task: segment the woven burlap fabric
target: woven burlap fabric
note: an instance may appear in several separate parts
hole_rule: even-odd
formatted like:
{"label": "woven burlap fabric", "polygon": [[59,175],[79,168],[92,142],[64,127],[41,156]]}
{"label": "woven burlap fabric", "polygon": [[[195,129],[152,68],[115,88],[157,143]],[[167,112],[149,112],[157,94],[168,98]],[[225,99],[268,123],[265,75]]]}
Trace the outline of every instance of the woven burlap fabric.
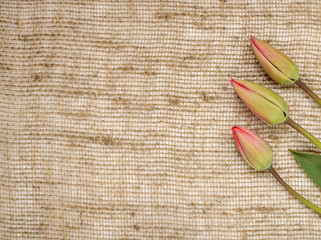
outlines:
{"label": "woven burlap fabric", "polygon": [[0,239],[223,239],[229,240],[280,239],[320,239],[321,223],[319,216],[288,194],[268,172],[260,173],[251,169],[237,152],[230,128],[236,124],[254,130],[267,140],[274,150],[274,167],[292,187],[315,203],[321,205],[320,190],[305,174],[288,152],[288,148],[316,152],[316,148],[291,128],[285,125],[267,126],[250,113],[234,92],[229,82],[231,77],[260,83],[278,92],[288,103],[292,118],[321,139],[321,108],[300,89],[294,86],[284,87],[273,82],[262,70],[251,51],[248,39],[251,34],[272,44],[291,57],[299,67],[302,80],[321,96],[321,7],[319,1],[272,1],[205,0],[149,1],[145,0],[103,1],[9,1],[1,1],[0,12],[0,93]]}

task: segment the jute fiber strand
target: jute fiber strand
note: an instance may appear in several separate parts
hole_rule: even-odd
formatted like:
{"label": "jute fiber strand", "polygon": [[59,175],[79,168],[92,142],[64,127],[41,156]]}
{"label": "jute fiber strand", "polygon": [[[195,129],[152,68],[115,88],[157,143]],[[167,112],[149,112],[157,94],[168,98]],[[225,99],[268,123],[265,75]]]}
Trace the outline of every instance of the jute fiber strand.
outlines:
{"label": "jute fiber strand", "polygon": [[101,1],[16,1],[2,0],[0,8],[0,239],[193,239],[245,240],[266,239],[320,239],[321,221],[319,216],[288,194],[269,173],[258,173],[251,169],[237,151],[230,129],[236,124],[255,131],[268,141],[274,151],[274,167],[289,185],[316,204],[321,205],[320,189],[310,180],[288,152],[288,148],[316,152],[315,147],[287,125],[268,126],[251,114],[234,92],[229,82],[231,77],[260,83],[280,94],[288,103],[292,118],[321,140],[321,108],[296,86],[284,87],[273,82],[263,71],[250,48],[249,38],[251,34],[270,43],[292,58],[299,67],[302,80],[320,95],[321,91],[321,1],[274,1],[202,0],[152,1],[145,0]]}

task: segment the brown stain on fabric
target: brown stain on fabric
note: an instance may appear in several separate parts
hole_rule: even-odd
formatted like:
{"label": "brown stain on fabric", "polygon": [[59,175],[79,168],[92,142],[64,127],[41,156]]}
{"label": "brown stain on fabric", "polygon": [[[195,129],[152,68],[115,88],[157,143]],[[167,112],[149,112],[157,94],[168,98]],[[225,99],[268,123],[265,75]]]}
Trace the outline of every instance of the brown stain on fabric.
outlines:
{"label": "brown stain on fabric", "polygon": [[89,136],[88,139],[93,142],[96,143],[108,146],[109,145],[114,145],[116,144],[115,139],[109,136],[106,136],[101,135],[97,136]]}
{"label": "brown stain on fabric", "polygon": [[42,78],[39,74],[35,74],[33,77],[34,81],[39,82],[40,82]]}
{"label": "brown stain on fabric", "polygon": [[144,73],[149,76],[155,76],[158,74],[156,72],[148,70],[145,70]]}
{"label": "brown stain on fabric", "polygon": [[135,212],[131,212],[130,215],[131,217],[135,217],[136,213]]}
{"label": "brown stain on fabric", "polygon": [[177,98],[170,98],[168,99],[169,105],[175,106],[178,106],[180,102]]}
{"label": "brown stain on fabric", "polygon": [[136,231],[138,231],[142,228],[138,225],[136,224],[133,226]]}
{"label": "brown stain on fabric", "polygon": [[172,18],[171,14],[167,13],[156,13],[156,18],[163,20],[167,20],[166,21]]}
{"label": "brown stain on fabric", "polygon": [[209,102],[213,102],[216,98],[216,97],[208,95],[210,94],[205,92],[200,92],[200,96],[203,101],[209,103]]}

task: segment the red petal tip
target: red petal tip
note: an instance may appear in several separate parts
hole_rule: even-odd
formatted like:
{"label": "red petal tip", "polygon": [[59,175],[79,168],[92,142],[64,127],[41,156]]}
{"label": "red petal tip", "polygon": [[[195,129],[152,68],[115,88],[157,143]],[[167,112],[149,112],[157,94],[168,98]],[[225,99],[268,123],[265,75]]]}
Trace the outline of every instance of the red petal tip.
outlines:
{"label": "red petal tip", "polygon": [[239,127],[235,125],[235,126],[232,127],[232,129],[233,131]]}
{"label": "red petal tip", "polygon": [[241,148],[241,146],[237,136],[237,130],[239,130],[237,126],[234,126],[232,129],[232,133],[237,146],[238,147],[240,151],[242,151]]}
{"label": "red petal tip", "polygon": [[239,131],[247,133],[246,129],[247,131],[248,129],[235,125],[232,129],[234,132]]}
{"label": "red petal tip", "polygon": [[232,132],[235,139],[237,139],[236,133],[241,129],[237,126],[233,126],[232,128]]}
{"label": "red petal tip", "polygon": [[232,86],[234,84],[240,85],[238,86],[243,86],[237,79],[233,79],[233,77],[230,82],[231,82]]}

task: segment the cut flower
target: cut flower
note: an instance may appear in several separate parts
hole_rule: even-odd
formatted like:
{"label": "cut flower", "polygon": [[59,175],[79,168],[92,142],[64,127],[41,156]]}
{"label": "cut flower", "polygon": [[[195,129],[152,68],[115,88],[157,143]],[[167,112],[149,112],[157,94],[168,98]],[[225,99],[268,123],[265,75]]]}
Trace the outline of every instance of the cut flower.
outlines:
{"label": "cut flower", "polygon": [[267,88],[261,85],[256,84],[248,81],[231,79],[231,83],[234,89],[243,102],[244,102],[251,112],[261,119],[265,122],[272,125],[283,123],[287,124],[294,128],[308,139],[317,147],[321,150],[321,142],[310,133],[303,128],[289,117],[287,103],[278,94]]}
{"label": "cut flower", "polygon": [[292,84],[299,79],[299,71],[297,66],[292,60],[277,49],[265,42],[251,36],[250,39],[251,45],[255,55],[261,65],[265,71],[272,79],[278,83],[285,84]]}
{"label": "cut flower", "polygon": [[248,81],[231,79],[231,83],[234,89],[243,102],[244,102],[251,112],[261,119],[265,122],[269,124],[273,125],[285,122],[288,117],[288,108],[286,103],[283,98],[276,93],[269,89],[261,85],[256,84]]}
{"label": "cut flower", "polygon": [[295,83],[301,88],[312,98],[321,106],[321,98],[302,81],[299,77],[299,71],[297,65],[287,56],[269,44],[259,39],[255,38],[252,35],[250,38],[251,45],[254,53],[259,62],[267,74],[276,82],[282,84],[287,85]]}
{"label": "cut flower", "polygon": [[314,204],[309,201],[294,190],[282,179],[272,166],[272,159],[273,155],[272,151],[270,147],[260,136],[253,132],[245,128],[234,126],[232,129],[234,138],[239,151],[243,157],[249,164],[252,167],[257,170],[268,170],[283,187],[291,194],[299,200],[308,207],[321,214],[321,208]]}
{"label": "cut flower", "polygon": [[245,128],[237,126],[234,126],[232,129],[233,134],[237,147],[239,151],[243,157],[251,167],[255,169],[260,171],[265,170],[271,167],[273,155],[270,146],[257,134]]}

